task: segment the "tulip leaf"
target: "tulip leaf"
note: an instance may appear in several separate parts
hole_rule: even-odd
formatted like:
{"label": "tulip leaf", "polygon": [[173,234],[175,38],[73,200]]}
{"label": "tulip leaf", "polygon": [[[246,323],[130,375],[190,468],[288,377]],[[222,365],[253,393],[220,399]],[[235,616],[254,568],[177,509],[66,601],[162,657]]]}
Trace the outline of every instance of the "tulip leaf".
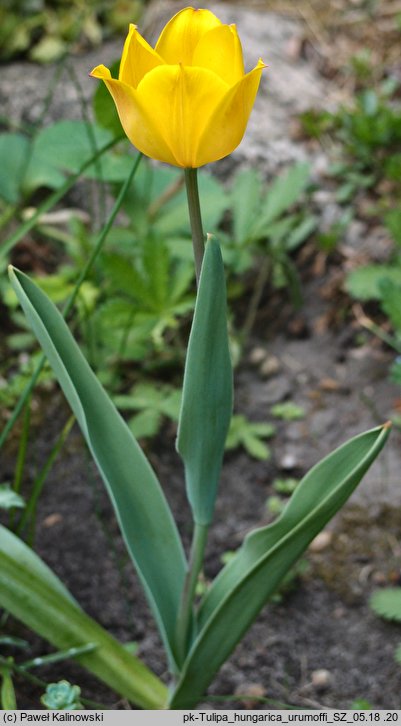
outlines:
{"label": "tulip leaf", "polygon": [[76,660],[121,695],[143,708],[163,708],[167,695],[167,690],[161,681],[136,657],[130,654],[125,647],[116,640],[81,609],[61,582],[40,558],[17,537],[0,525],[0,606],[59,649],[81,648],[91,642],[95,647],[76,656]]}
{"label": "tulip leaf", "polygon": [[198,614],[198,635],[183,667],[181,678],[172,697],[170,707],[174,709],[191,708],[204,693],[214,674],[221,666],[291,567],[311,541],[346,501],[382,448],[388,436],[389,428],[388,424],[371,430],[350,440],[314,466],[298,485],[292,497],[281,515],[273,524],[256,530],[248,535],[238,553],[231,559],[214,582],[205,597]]}
{"label": "tulip leaf", "polygon": [[0,554],[12,556],[19,564],[19,566],[23,567],[30,571],[32,575],[38,578],[42,581],[50,588],[59,591],[61,595],[75,602],[72,596],[64,585],[48,566],[36,555],[34,551],[8,529],[0,524]]}
{"label": "tulip leaf", "polygon": [[155,474],[129,429],[87,363],[61,315],[57,309],[40,289],[24,274],[10,267],[10,279],[28,320],[54,371],[76,417],[111,498],[127,548],[138,572],[161,631],[170,659],[174,663],[173,649],[175,624],[180,595],[185,575],[185,557],[176,526],[165,498]]}
{"label": "tulip leaf", "polygon": [[226,439],[232,412],[232,371],[228,341],[226,303],[226,292],[223,263],[219,245],[212,237],[207,244],[201,271],[199,287],[187,354],[184,378],[182,400],[177,439],[177,448],[184,462],[186,477],[187,493],[192,509],[195,522],[201,525],[208,525],[212,518]]}

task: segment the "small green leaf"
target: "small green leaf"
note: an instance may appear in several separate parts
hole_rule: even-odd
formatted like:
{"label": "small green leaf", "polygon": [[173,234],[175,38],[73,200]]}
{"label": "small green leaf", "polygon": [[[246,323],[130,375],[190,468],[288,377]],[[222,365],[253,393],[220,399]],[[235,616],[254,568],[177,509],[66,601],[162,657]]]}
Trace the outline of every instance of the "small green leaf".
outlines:
{"label": "small green leaf", "polygon": [[128,424],[134,436],[138,439],[155,437],[154,436],[159,432],[162,421],[161,413],[154,409],[142,411],[134,416],[129,420]]}
{"label": "small green leaf", "polygon": [[243,415],[237,414],[232,417],[226,443],[226,449],[230,450],[238,447],[243,446],[248,453],[255,458],[261,460],[267,460],[270,456],[270,451],[268,446],[264,443],[263,439],[272,437],[275,433],[275,427],[268,423],[250,421]]}
{"label": "small green leaf", "polygon": [[21,134],[13,133],[2,133],[0,136],[0,153],[1,163],[0,186],[0,197],[10,203],[16,203],[21,200],[22,188],[22,182],[27,158],[28,158],[30,142],[26,137]]}
{"label": "small green leaf", "polygon": [[355,710],[373,710],[374,706],[367,699],[361,698],[357,698],[351,703],[350,708],[350,709]]}
{"label": "small green leaf", "polygon": [[219,245],[213,238],[207,244],[201,271],[199,287],[187,354],[177,441],[177,449],[184,461],[186,477],[187,494],[191,505],[195,522],[201,525],[208,525],[212,519],[226,438],[232,411],[232,371],[228,340],[224,268]]}
{"label": "small green leaf", "polygon": [[[100,149],[111,141],[112,137],[109,131],[96,125],[76,120],[65,120],[56,122],[40,131],[35,137],[32,147],[32,153],[25,174],[23,184],[25,191],[29,193],[42,186],[56,189],[64,184],[65,178],[65,171],[75,173]],[[132,165],[132,160],[126,157],[111,162],[111,169],[104,166],[105,157],[101,157],[85,170],[85,175],[97,177],[99,167],[102,171],[102,177],[107,178],[107,171],[111,176],[110,181],[122,181],[127,175]]]}
{"label": "small green leaf", "polygon": [[25,508],[25,502],[22,497],[13,490],[8,483],[4,483],[0,485],[0,509],[8,510],[14,508]]}
{"label": "small green leaf", "polygon": [[300,406],[292,402],[288,401],[288,402],[279,403],[272,406],[271,410],[271,414],[276,417],[288,421],[299,420],[305,418],[305,410]]}
{"label": "small green leaf", "polygon": [[380,300],[382,296],[380,288],[380,284],[382,280],[390,280],[396,284],[401,284],[401,265],[393,265],[371,264],[354,270],[347,277],[345,286],[348,293],[353,297],[362,301],[373,299]]}
{"label": "small green leaf", "polygon": [[268,189],[266,197],[262,206],[260,215],[254,224],[252,232],[253,237],[258,238],[264,235],[266,227],[278,218],[288,209],[298,201],[300,196],[305,189],[310,178],[310,165],[302,162],[296,164],[283,174],[278,177]]}
{"label": "small green leaf", "polygon": [[281,497],[276,495],[273,495],[267,498],[266,507],[270,514],[277,515],[281,514],[285,506],[285,501]]}
{"label": "small green leaf", "polygon": [[62,680],[56,683],[52,683],[47,685],[45,694],[41,696],[41,703],[51,710],[80,710],[84,708],[81,702],[80,702],[81,690],[79,686],[70,684],[67,680]]}
{"label": "small green leaf", "polygon": [[231,191],[230,202],[232,213],[233,236],[235,244],[239,245],[247,242],[250,238],[251,231],[255,224],[255,220],[260,212],[261,203],[262,181],[260,173],[252,169],[244,170],[236,174]]}
{"label": "small green leaf", "polygon": [[384,312],[388,317],[395,331],[401,332],[401,280],[398,284],[391,280],[385,278],[380,280],[378,284],[381,297],[381,306]]}
{"label": "small green leaf", "polygon": [[[391,233],[397,245],[401,246],[401,210],[399,208],[390,210],[385,216],[384,219],[386,226]],[[399,154],[399,158],[400,172],[401,170],[401,154]],[[401,172],[400,177],[401,179]]]}
{"label": "small green leaf", "polygon": [[287,478],[278,478],[274,479],[272,485],[275,491],[280,494],[287,495],[291,495],[295,490],[299,483],[299,480],[291,477]]}
{"label": "small green leaf", "polygon": [[66,42],[61,38],[56,36],[46,35],[39,42],[34,45],[29,54],[31,60],[36,63],[53,63],[64,55],[68,49]]}
{"label": "small green leaf", "polygon": [[390,620],[395,620],[401,622],[401,588],[397,588],[384,588],[373,593],[370,599],[370,605],[376,614],[385,619]]}

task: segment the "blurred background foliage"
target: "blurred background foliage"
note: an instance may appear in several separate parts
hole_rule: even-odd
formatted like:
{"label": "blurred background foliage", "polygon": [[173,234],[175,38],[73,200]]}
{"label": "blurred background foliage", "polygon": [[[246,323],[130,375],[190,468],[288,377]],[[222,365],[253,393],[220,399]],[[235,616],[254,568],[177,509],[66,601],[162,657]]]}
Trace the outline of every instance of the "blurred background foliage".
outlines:
{"label": "blurred background foliage", "polygon": [[106,39],[116,33],[125,33],[129,23],[138,21],[140,17],[145,3],[141,0],[76,0],[2,0],[0,8],[0,60],[5,61],[20,57],[41,63],[51,62],[59,59],[67,53],[82,52]]}

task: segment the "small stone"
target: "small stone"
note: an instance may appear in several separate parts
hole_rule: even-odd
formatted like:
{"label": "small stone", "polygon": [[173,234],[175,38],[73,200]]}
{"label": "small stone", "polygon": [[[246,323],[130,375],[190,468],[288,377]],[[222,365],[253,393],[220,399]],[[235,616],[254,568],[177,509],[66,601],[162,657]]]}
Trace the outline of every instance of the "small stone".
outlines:
{"label": "small stone", "polygon": [[251,350],[251,351],[249,355],[249,360],[250,364],[257,366],[258,366],[263,363],[266,359],[267,354],[265,349],[261,347],[256,347]]}
{"label": "small stone", "polygon": [[319,553],[326,549],[330,544],[332,540],[332,532],[326,531],[322,531],[314,538],[309,546],[309,550],[314,553]]}
{"label": "small stone", "polygon": [[235,691],[235,695],[239,701],[243,703],[244,707],[248,709],[252,709],[257,701],[262,698],[266,696],[266,690],[261,683],[248,683],[247,684],[239,685]]}
{"label": "small stone", "polygon": [[329,685],[332,678],[330,671],[323,669],[318,669],[313,671],[311,675],[311,680],[313,687],[317,690],[325,690]]}
{"label": "small stone", "polygon": [[282,470],[291,470],[297,467],[298,463],[299,463],[297,457],[291,452],[287,452],[282,457],[279,465]]}
{"label": "small stone", "polygon": [[260,367],[260,374],[264,377],[270,377],[274,375],[279,372],[280,368],[280,362],[277,357],[272,355],[264,359]]}
{"label": "small stone", "polygon": [[54,513],[49,515],[44,519],[42,525],[46,528],[50,528],[61,522],[63,518],[61,514],[59,513]]}

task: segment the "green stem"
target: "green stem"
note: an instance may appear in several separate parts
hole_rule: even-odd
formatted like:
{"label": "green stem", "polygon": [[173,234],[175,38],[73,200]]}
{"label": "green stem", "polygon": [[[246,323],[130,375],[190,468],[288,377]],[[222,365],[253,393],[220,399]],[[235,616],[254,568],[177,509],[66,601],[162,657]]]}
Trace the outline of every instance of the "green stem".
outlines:
{"label": "green stem", "polygon": [[184,585],[177,621],[177,650],[178,660],[180,664],[184,661],[187,654],[193,611],[193,604],[198,577],[202,567],[203,562],[208,530],[208,525],[202,525],[195,523],[189,563]]}
{"label": "green stem", "polygon": [[60,451],[63,447],[73,425],[75,421],[75,416],[70,416],[63,428],[54,445],[47,460],[38,475],[35,479],[30,497],[24,510],[20,520],[16,529],[16,533],[20,536],[26,526],[30,519],[30,546],[32,546],[34,537],[36,514],[36,510],[37,502],[40,496],[49,473]]}
{"label": "green stem", "polygon": [[205,240],[203,231],[200,207],[197,174],[197,169],[187,168],[185,171],[185,180],[191,228],[195,263],[195,267],[197,284],[199,284],[199,280],[203,257]]}

